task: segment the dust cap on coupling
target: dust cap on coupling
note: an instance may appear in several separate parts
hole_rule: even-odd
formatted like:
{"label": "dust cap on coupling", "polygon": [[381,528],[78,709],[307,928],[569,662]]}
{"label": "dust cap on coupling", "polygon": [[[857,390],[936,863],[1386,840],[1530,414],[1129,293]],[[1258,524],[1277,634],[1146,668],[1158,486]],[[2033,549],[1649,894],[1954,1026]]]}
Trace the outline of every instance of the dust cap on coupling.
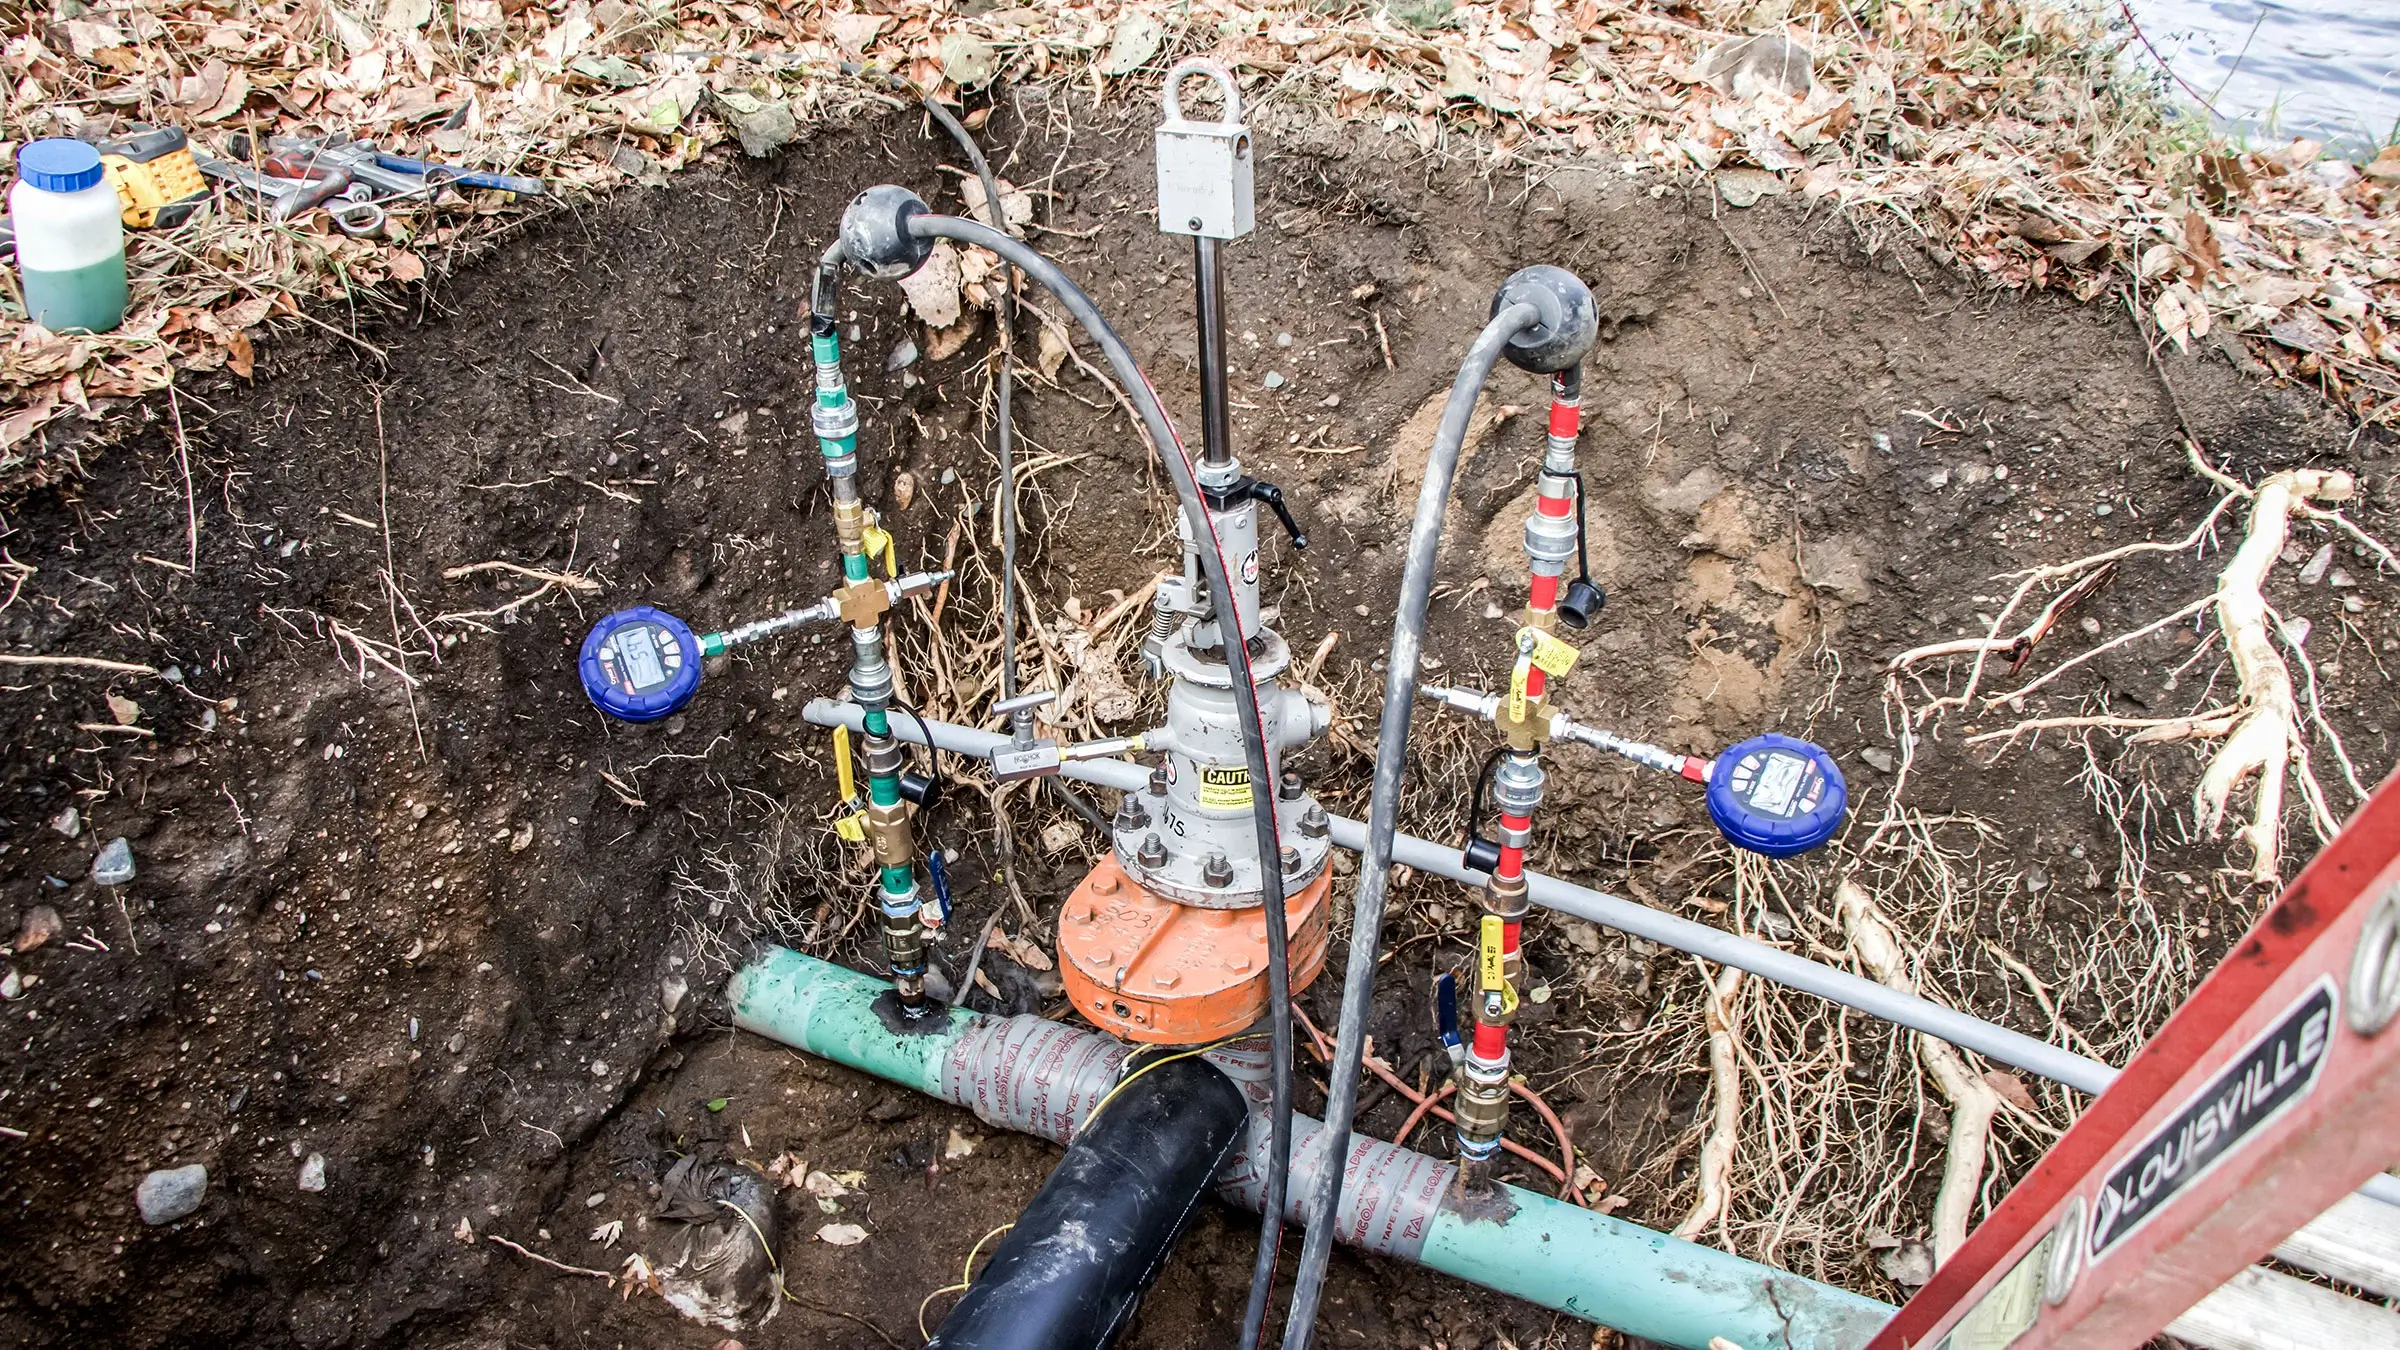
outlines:
{"label": "dust cap on coupling", "polygon": [[592,628],[582,645],[578,666],[584,689],[594,704],[607,715],[627,722],[646,722],[669,716],[687,704],[700,683],[702,644],[688,624],[652,606],[639,606],[605,616]]}
{"label": "dust cap on coupling", "polygon": [[844,211],[838,234],[847,260],[862,272],[877,279],[896,280],[912,274],[930,257],[935,241],[911,234],[908,223],[916,217],[931,214],[931,209],[922,198],[905,187],[889,184],[872,187],[859,194]]}
{"label": "dust cap on coupling", "polygon": [[1841,825],[1847,801],[1845,780],[1829,752],[1811,743],[1771,732],[1742,742],[1722,752],[1709,766],[1707,804],[1711,817],[1728,840],[1743,849],[1771,857],[1786,857],[1813,850],[1828,841]]}
{"label": "dust cap on coupling", "polygon": [[1536,323],[1512,336],[1503,353],[1511,363],[1531,373],[1552,374],[1579,364],[1597,337],[1597,305],[1588,286],[1570,271],[1553,265],[1534,265],[1513,273],[1494,296],[1490,313],[1494,317],[1510,304],[1528,303],[1538,312]]}

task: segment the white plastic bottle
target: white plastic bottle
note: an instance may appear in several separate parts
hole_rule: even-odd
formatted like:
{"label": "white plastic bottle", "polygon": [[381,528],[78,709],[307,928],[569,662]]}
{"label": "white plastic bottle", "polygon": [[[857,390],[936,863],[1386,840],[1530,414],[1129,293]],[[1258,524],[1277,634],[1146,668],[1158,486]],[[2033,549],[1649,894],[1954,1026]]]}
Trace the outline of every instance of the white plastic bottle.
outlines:
{"label": "white plastic bottle", "polygon": [[54,331],[106,332],[121,324],[128,299],[121,204],[113,188],[105,183],[100,156],[92,145],[73,139],[54,138],[32,141],[17,152],[18,181],[8,190],[19,270],[28,318]]}

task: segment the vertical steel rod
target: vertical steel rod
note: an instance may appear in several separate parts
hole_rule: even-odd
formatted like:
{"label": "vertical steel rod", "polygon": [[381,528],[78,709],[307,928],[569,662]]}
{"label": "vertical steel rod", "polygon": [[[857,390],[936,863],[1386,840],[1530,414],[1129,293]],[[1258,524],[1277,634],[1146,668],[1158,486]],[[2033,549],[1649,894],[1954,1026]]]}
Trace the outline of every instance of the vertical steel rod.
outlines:
{"label": "vertical steel rod", "polygon": [[1218,239],[1194,235],[1197,314],[1203,465],[1218,468],[1230,462],[1234,454],[1230,425],[1225,342],[1224,265]]}

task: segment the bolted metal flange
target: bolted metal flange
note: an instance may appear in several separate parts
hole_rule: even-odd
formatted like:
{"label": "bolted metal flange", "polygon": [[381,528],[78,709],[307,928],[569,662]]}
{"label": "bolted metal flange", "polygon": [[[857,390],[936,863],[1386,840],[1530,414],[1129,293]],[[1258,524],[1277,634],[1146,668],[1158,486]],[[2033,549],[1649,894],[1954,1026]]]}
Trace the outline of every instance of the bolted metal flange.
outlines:
{"label": "bolted metal flange", "polygon": [[1234,875],[1230,859],[1222,852],[1212,851],[1203,859],[1201,873],[1203,883],[1212,887],[1223,887],[1231,884]]}

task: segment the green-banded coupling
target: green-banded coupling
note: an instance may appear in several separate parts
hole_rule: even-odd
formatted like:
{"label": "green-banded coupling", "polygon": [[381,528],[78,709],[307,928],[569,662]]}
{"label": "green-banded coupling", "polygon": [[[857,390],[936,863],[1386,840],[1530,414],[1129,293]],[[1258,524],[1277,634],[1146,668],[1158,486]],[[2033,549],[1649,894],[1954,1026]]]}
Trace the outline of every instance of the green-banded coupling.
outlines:
{"label": "green-banded coupling", "polygon": [[829,319],[820,319],[811,343],[816,366],[817,403],[812,410],[812,426],[828,464],[828,472],[847,474],[855,471],[855,444],[860,425],[856,405],[850,400],[841,363],[838,338]]}

